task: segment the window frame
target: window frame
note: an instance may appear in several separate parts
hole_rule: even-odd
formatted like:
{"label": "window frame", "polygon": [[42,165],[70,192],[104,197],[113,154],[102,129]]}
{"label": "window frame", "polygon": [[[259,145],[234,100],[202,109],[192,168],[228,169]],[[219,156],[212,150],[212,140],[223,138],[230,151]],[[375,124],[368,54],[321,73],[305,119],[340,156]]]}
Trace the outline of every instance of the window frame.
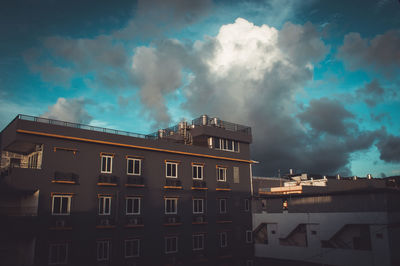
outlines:
{"label": "window frame", "polygon": [[[141,176],[141,172],[142,168],[141,170],[142,159],[134,158],[127,158],[127,175],[140,176]],[[132,171],[134,172],[130,173],[129,170],[129,162],[132,161],[133,161]],[[138,173],[135,172],[136,167],[134,166],[136,165],[135,162],[138,161],[139,163],[138,169]]]}
{"label": "window frame", "polygon": [[[178,237],[176,236],[167,236],[165,237],[164,238],[164,248],[165,246],[164,250],[165,254],[170,254],[179,252],[178,251]],[[168,242],[169,241],[173,239],[175,239],[175,248],[174,250],[170,250],[167,248],[172,246],[170,245],[169,247]]]}
{"label": "window frame", "polygon": [[[68,242],[62,242],[57,243],[50,243],[49,246],[49,251],[48,256],[49,254],[48,263],[50,265],[68,264],[68,253],[69,247]],[[65,259],[62,261],[59,260],[59,258],[57,258],[57,261],[52,261],[52,257],[53,253],[52,254],[53,247],[61,247],[64,246],[65,250]],[[58,257],[60,253],[58,249],[57,250],[57,254],[56,256]]]}
{"label": "window frame", "polygon": [[[99,196],[98,198],[99,202],[98,209],[98,215],[102,215],[103,216],[107,215],[111,215],[112,203],[112,196]],[[108,207],[109,209],[108,213],[104,211],[107,209],[105,208],[107,199],[109,199],[109,202]],[[103,212],[101,212],[101,204],[103,201]]]}
{"label": "window frame", "polygon": [[[97,241],[96,242],[96,257],[97,261],[109,261],[110,255],[110,240],[99,240]],[[99,257],[99,246],[102,245],[102,249],[103,255],[102,257]],[[107,251],[108,252],[104,253],[104,247],[107,246]],[[105,245],[106,244],[108,245]],[[107,256],[104,256],[105,255]]]}
{"label": "window frame", "polygon": [[[192,201],[192,208],[193,214],[204,214],[204,198],[193,198]],[[198,211],[199,207],[199,202],[201,202],[201,211]],[[195,211],[196,208],[194,207],[197,207],[197,211]],[[197,201],[197,205],[196,203]]]}
{"label": "window frame", "polygon": [[219,243],[221,248],[226,248],[228,245],[228,237],[227,232],[220,232],[219,235],[219,241],[220,239]]}
{"label": "window frame", "polygon": [[[140,257],[140,248],[141,242],[139,238],[134,238],[136,239],[126,239],[124,242],[124,252],[125,258],[133,258]],[[127,242],[137,242],[137,249],[135,254],[134,252],[135,250],[133,249],[134,245],[133,247],[132,245],[132,254],[128,255],[127,252]]]}
{"label": "window frame", "polygon": [[[169,197],[165,197],[167,198],[164,198],[165,206],[165,214],[177,214],[178,210],[178,198]],[[167,209],[168,204],[167,203],[168,201],[172,201],[174,202],[173,207],[174,205],[174,211],[172,212],[168,212]]]}
{"label": "window frame", "polygon": [[204,250],[204,241],[205,235],[203,234],[193,234],[192,237],[192,250],[195,251]]}
{"label": "window frame", "polygon": [[[178,167],[179,163],[175,162],[167,161],[165,163],[165,174],[166,178],[173,178],[177,179],[178,177]],[[175,176],[171,175],[169,175],[168,174],[168,165],[175,166]],[[171,169],[171,174],[172,174],[173,170],[172,172],[172,167]]]}
{"label": "window frame", "polygon": [[[126,206],[125,211],[126,215],[140,215],[141,213],[141,202],[142,198],[141,197],[133,196],[128,196],[125,198],[125,202]],[[132,200],[132,212],[128,212],[128,200]],[[137,200],[138,200],[138,208],[137,212],[133,212],[135,211],[134,205],[135,207],[134,201]]]}
{"label": "window frame", "polygon": [[253,234],[252,230],[246,230],[245,235],[245,237],[246,243],[251,244],[249,243],[253,243]]}
{"label": "window frame", "polygon": [[[225,198],[220,198],[219,201],[219,213],[222,214],[226,214],[227,212],[227,199]],[[222,202],[224,202],[224,205],[222,205]],[[224,209],[221,207],[224,206]]]}
{"label": "window frame", "polygon": [[[54,194],[56,195],[52,195],[52,205],[51,212],[52,210],[52,215],[70,215],[71,204],[72,200],[72,195],[68,195]],[[56,197],[59,198],[61,198],[60,205],[60,213],[55,213],[54,211],[55,209],[54,200]],[[67,212],[65,213],[61,213],[62,207],[62,198],[67,198]]]}
{"label": "window frame", "polygon": [[[204,176],[204,165],[200,164],[192,164],[192,179],[195,180],[203,180]],[[198,169],[201,169],[201,177],[198,177]]]}
{"label": "window frame", "polygon": [[[109,155],[101,155],[101,173],[112,173],[113,163],[113,157],[115,156]],[[103,170],[103,161],[104,157],[106,159],[105,162],[105,170]],[[110,160],[110,165],[108,165],[108,159],[107,161],[108,157]],[[106,166],[109,166],[109,170],[107,169],[108,167]]]}
{"label": "window frame", "polygon": [[[227,167],[217,166],[217,182],[226,182],[227,172]],[[223,175],[222,173],[222,180],[220,174],[221,173],[220,170],[224,170],[222,171]]]}

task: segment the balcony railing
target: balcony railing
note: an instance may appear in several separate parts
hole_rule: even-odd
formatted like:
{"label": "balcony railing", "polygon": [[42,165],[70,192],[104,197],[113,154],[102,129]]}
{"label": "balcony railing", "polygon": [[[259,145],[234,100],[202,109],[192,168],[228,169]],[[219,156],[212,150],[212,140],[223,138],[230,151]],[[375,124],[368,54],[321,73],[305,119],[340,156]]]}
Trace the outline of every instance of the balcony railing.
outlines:
{"label": "balcony railing", "polygon": [[99,228],[114,228],[115,226],[115,219],[113,217],[107,216],[98,216],[97,219],[97,223],[96,227]]}
{"label": "balcony railing", "polygon": [[128,215],[130,216],[126,216],[125,227],[142,227],[144,226],[143,222],[143,218],[141,216],[133,215]]}
{"label": "balcony railing", "polygon": [[232,219],[230,215],[228,214],[219,214],[217,217],[217,223],[232,223]]}
{"label": "balcony railing", "polygon": [[218,181],[217,184],[216,190],[225,191],[229,191],[231,190],[230,185],[229,183],[225,182]]}
{"label": "balcony railing", "polygon": [[193,180],[193,188],[196,189],[207,188],[207,186],[206,181],[198,180]]}
{"label": "balcony railing", "polygon": [[205,224],[209,223],[207,221],[207,216],[204,214],[195,214],[193,215],[192,224]]}
{"label": "balcony railing", "polygon": [[118,184],[119,178],[117,176],[109,175],[100,175],[98,178],[98,185],[103,185],[108,186],[106,185],[113,186],[117,186]]}
{"label": "balcony railing", "polygon": [[182,188],[182,185],[181,180],[177,179],[167,178],[165,183],[165,188]]}
{"label": "balcony railing", "polygon": [[233,123],[225,121],[215,118],[210,118],[204,115],[192,120],[192,125],[203,126],[208,126],[219,127],[229,131],[240,132],[249,135],[251,135],[251,127],[246,126]]}
{"label": "balcony railing", "polygon": [[182,224],[181,221],[180,216],[176,215],[165,215],[164,220],[164,225],[169,226],[173,226]]}
{"label": "balcony railing", "polygon": [[51,224],[50,225],[50,229],[53,230],[68,230],[72,229],[72,224],[71,217],[67,216],[52,216],[50,220]]}
{"label": "balcony railing", "polygon": [[127,176],[127,181],[126,186],[139,187],[144,187],[145,185],[145,181],[143,177],[139,176]]}
{"label": "balcony railing", "polygon": [[54,174],[53,182],[58,183],[71,183],[78,184],[79,182],[79,177],[77,174],[70,172],[64,172],[56,171]]}

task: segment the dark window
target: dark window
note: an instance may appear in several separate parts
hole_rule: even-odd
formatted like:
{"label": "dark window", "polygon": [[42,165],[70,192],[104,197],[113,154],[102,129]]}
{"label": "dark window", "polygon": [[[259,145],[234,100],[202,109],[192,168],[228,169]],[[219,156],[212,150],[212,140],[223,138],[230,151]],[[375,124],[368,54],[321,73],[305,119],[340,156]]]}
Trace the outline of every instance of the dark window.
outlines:
{"label": "dark window", "polygon": [[68,243],[53,243],[55,244],[50,244],[49,249],[49,264],[66,264],[68,259]]}
{"label": "dark window", "polygon": [[140,239],[128,239],[130,240],[125,240],[125,256],[126,258],[139,257],[140,251]]}

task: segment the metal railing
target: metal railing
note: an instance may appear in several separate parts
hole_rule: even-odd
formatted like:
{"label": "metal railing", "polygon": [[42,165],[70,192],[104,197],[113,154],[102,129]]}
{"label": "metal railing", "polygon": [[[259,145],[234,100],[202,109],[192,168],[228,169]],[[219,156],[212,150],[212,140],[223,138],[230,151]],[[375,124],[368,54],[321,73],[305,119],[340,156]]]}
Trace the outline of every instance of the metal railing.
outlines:
{"label": "metal railing", "polygon": [[54,125],[58,125],[68,127],[81,129],[100,132],[120,135],[147,139],[155,139],[157,138],[150,135],[141,134],[125,131],[99,127],[77,123],[63,121],[52,119],[45,118],[26,115],[19,114],[17,117],[18,119],[23,120],[37,122]]}
{"label": "metal railing", "polygon": [[229,122],[221,120],[217,118],[210,118],[207,116],[201,116],[192,120],[192,125],[203,126],[210,126],[219,127],[229,131],[240,132],[249,135],[251,135],[251,127],[246,126]]}

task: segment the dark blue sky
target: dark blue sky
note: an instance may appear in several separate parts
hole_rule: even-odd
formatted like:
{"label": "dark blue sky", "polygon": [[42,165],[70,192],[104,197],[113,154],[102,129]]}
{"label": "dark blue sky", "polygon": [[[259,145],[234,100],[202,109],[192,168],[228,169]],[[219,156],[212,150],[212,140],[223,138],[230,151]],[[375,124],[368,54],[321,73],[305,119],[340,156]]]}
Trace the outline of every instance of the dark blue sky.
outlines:
{"label": "dark blue sky", "polygon": [[0,7],[0,128],[4,127],[18,113],[48,117],[143,133],[173,124],[184,118],[189,120],[202,114],[208,114],[226,120],[252,126],[254,137],[252,148],[252,158],[261,162],[256,169],[257,175],[276,175],[279,168],[283,172],[290,168],[315,173],[327,174],[388,176],[400,174],[400,48],[400,3],[396,0],[366,1],[300,1],[278,0],[252,1],[173,0],[129,1],[98,1],[1,1]]}

